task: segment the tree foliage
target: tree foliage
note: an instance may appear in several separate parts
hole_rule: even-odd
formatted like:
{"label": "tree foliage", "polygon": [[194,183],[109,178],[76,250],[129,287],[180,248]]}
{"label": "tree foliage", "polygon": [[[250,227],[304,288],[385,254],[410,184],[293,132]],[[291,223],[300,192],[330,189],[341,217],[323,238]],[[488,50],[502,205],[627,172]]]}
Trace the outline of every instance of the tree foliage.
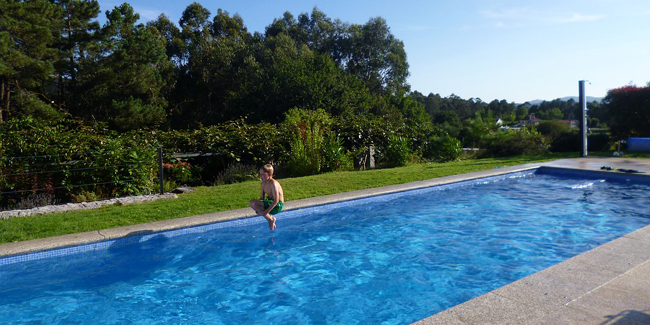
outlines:
{"label": "tree foliage", "polygon": [[50,117],[57,114],[49,105],[50,100],[45,89],[54,70],[54,63],[58,54],[54,45],[58,36],[56,32],[61,26],[60,14],[61,8],[47,1],[0,1],[0,122],[14,116],[31,115],[41,117]]}
{"label": "tree foliage", "polygon": [[637,86],[626,86],[619,88],[613,89],[609,91],[604,101],[612,118],[611,127],[612,136],[616,139],[625,139],[629,137],[646,137],[650,136],[650,86],[639,87]]}

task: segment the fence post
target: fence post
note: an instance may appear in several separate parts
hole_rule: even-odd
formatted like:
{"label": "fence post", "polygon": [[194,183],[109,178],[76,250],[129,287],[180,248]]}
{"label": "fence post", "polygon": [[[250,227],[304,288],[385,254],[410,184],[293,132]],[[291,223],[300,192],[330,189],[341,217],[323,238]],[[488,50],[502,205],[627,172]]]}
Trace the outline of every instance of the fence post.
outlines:
{"label": "fence post", "polygon": [[162,151],[162,147],[158,147],[158,157],[159,173],[160,193],[160,194],[164,194],[164,181],[163,168]]}

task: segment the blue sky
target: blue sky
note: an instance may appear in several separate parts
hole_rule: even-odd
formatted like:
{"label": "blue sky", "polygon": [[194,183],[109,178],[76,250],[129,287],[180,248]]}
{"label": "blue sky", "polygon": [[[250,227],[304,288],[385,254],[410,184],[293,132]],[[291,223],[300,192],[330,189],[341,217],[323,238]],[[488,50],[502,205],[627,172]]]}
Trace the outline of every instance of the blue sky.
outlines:
{"label": "blue sky", "polygon": [[[650,81],[650,0],[417,0],[392,1],[378,0],[371,1],[313,0],[309,1],[287,0],[273,1],[255,0],[198,1],[214,15],[220,7],[231,14],[239,13],[250,32],[263,32],[266,26],[287,11],[296,16],[317,7],[329,17],[350,23],[363,24],[373,17],[379,16],[385,19],[396,37],[404,42],[410,69],[409,83],[412,89],[425,94],[436,93],[444,97],[455,94],[463,98],[478,98],[488,102],[494,99],[521,102],[538,99],[549,100],[566,96],[578,96],[578,80],[590,80],[585,89],[588,96],[605,97],[607,90],[631,84],[642,86]],[[174,1],[130,0],[129,3],[141,17],[141,22],[153,21],[162,12],[177,24],[183,10],[193,1],[178,0]],[[102,12],[111,9],[125,1],[99,0]],[[105,21],[103,12],[99,21]]]}

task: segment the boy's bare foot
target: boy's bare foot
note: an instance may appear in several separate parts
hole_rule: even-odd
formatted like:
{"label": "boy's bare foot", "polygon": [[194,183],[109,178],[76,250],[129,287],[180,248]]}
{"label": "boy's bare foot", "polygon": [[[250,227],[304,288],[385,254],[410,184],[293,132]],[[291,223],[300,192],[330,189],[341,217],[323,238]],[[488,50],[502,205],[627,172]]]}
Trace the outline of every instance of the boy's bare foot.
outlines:
{"label": "boy's bare foot", "polygon": [[271,216],[271,217],[267,219],[267,220],[269,224],[270,230],[273,231],[276,227],[276,223],[275,225],[276,218]]}

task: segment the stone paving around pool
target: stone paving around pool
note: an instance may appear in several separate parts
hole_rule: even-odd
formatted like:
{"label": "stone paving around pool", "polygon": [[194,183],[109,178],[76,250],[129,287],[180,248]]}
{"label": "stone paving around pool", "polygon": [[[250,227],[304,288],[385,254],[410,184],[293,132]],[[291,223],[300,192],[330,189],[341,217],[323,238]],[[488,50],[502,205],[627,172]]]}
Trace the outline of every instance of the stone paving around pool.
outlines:
{"label": "stone paving around pool", "polygon": [[[641,229],[549,268],[415,323],[419,325],[432,324],[600,324],[604,325],[641,324],[650,324],[650,226]],[[285,202],[284,211],[288,210],[401,191],[484,177],[545,166],[600,171],[602,166],[610,166],[614,170],[602,172],[621,173],[615,169],[631,169],[641,171],[650,177],[650,159],[586,157],[515,166],[409,183]],[[242,209],[123,227],[0,245],[0,256],[7,256],[125,237],[130,235],[182,228],[253,216],[251,209]]]}

